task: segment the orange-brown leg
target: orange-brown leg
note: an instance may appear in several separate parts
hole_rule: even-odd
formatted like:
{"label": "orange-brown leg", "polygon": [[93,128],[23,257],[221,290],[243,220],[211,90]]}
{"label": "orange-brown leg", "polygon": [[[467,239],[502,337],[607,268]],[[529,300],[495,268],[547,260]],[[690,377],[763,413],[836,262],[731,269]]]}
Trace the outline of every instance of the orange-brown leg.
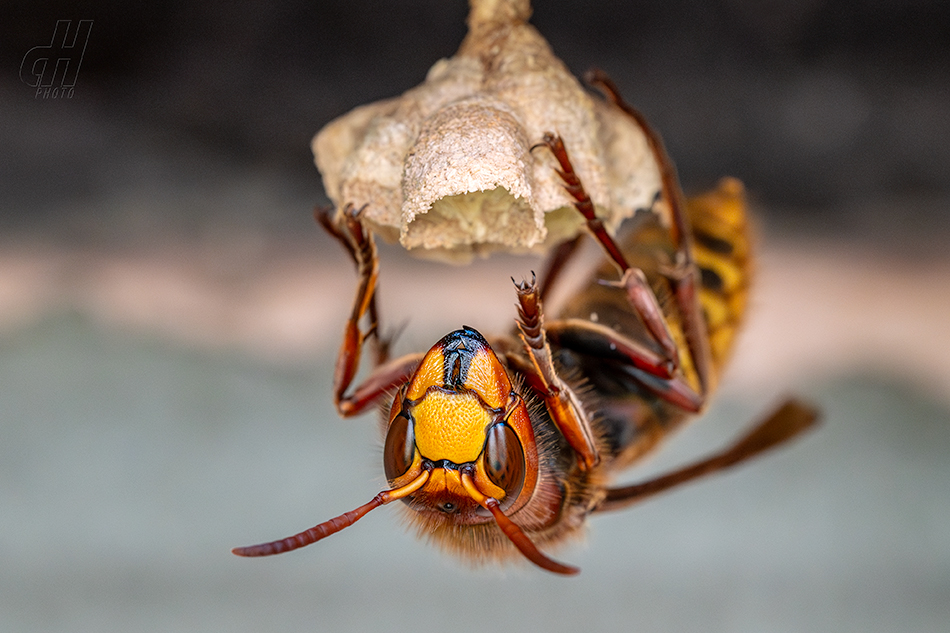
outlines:
{"label": "orange-brown leg", "polygon": [[544,329],[542,307],[536,280],[532,274],[532,281],[514,282],[519,302],[519,317],[518,326],[525,351],[530,361],[530,367],[520,367],[525,371],[530,385],[542,398],[555,423],[567,441],[577,454],[582,468],[589,469],[596,465],[600,460],[590,421],[575,392],[558,376]]}
{"label": "orange-brown leg", "polygon": [[[363,278],[365,263],[368,257],[376,258],[375,246],[370,235],[360,226],[357,235],[349,225],[354,219],[358,222],[358,217],[361,210],[354,210],[353,205],[347,205],[340,214],[334,215],[331,208],[316,208],[313,216],[323,228],[342,245],[355,264],[359,275]],[[391,339],[381,337],[378,326],[380,322],[375,292],[371,293],[367,309],[370,326],[366,333],[367,337],[372,335],[375,345],[376,365],[381,365],[389,360]]]}
{"label": "orange-brown leg", "polygon": [[681,374],[671,376],[665,372],[668,368],[667,361],[648,347],[604,325],[581,319],[571,318],[550,321],[546,326],[546,338],[558,347],[593,357],[624,362],[629,365],[628,371],[637,378],[642,387],[666,401],[692,413],[700,412],[705,398],[695,390]]}
{"label": "orange-brown leg", "polygon": [[363,226],[359,218],[359,211],[352,205],[348,205],[331,219],[324,214],[317,216],[323,226],[343,244],[356,264],[359,282],[351,313],[346,323],[343,338],[335,366],[334,381],[334,401],[341,415],[348,415],[349,409],[346,405],[345,394],[358,371],[363,344],[367,338],[376,332],[379,324],[371,313],[367,331],[361,330],[360,324],[370,307],[374,302],[378,271],[378,256],[372,236]]}
{"label": "orange-brown leg", "polygon": [[378,366],[348,394],[343,396],[337,406],[338,410],[344,417],[355,416],[365,412],[380,402],[381,398],[392,395],[395,389],[405,384],[412,376],[424,356],[424,351],[405,355]]}
{"label": "orange-brown leg", "polygon": [[598,512],[621,509],[659,493],[702,476],[727,469],[792,439],[815,425],[818,419],[818,413],[809,406],[794,400],[788,400],[762,422],[751,429],[748,433],[727,449],[706,459],[663,476],[638,484],[607,490],[605,498],[594,510]]}
{"label": "orange-brown leg", "polygon": [[619,247],[607,231],[602,222],[595,214],[594,206],[575,171],[563,141],[559,136],[546,132],[541,143],[550,149],[560,166],[557,171],[564,182],[565,189],[575,200],[574,206],[584,217],[589,230],[621,272],[621,280],[618,285],[624,288],[631,304],[643,321],[647,329],[664,351],[670,368],[664,373],[668,375],[678,367],[679,357],[678,348],[668,328],[658,301],[643,272],[630,266]]}
{"label": "orange-brown leg", "polygon": [[669,206],[672,222],[672,237],[677,250],[676,260],[667,272],[674,291],[674,297],[683,319],[688,346],[699,378],[701,394],[705,395],[711,387],[711,355],[706,326],[699,299],[700,276],[692,254],[692,234],[687,216],[684,196],[673,164],[667,153],[659,135],[649,124],[640,112],[624,101],[612,80],[601,70],[591,70],[585,77],[588,83],[602,91],[608,100],[633,119],[643,131],[660,171],[663,202]]}
{"label": "orange-brown leg", "polygon": [[[388,362],[389,341],[380,341],[378,333],[379,324],[375,298],[378,274],[378,255],[371,233],[365,229],[359,217],[360,211],[348,204],[344,209],[332,217],[325,211],[315,213],[317,220],[327,231],[343,245],[357,266],[359,281],[351,313],[345,326],[343,340],[336,360],[333,391],[335,404],[340,414],[345,417],[361,414],[393,388],[408,380],[421,358],[422,354],[412,354]],[[359,369],[361,355],[364,342],[372,335],[376,341],[376,366],[371,374],[351,392],[347,393]],[[361,330],[360,323],[366,319],[368,327]]]}

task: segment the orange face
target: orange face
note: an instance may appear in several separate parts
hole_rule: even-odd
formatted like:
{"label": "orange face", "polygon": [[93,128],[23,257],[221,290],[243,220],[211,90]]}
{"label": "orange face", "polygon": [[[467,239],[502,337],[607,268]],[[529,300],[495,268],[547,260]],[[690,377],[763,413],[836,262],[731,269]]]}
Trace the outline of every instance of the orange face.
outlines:
{"label": "orange face", "polygon": [[[535,434],[524,399],[514,388],[506,371],[486,340],[476,330],[465,327],[444,337],[429,350],[408,382],[397,392],[391,408],[384,451],[384,466],[391,488],[378,493],[369,503],[293,536],[231,551],[241,556],[266,556],[304,547],[348,527],[375,508],[401,498],[427,523],[452,529],[495,522],[500,531],[528,560],[552,572],[573,575],[580,570],[552,560],[540,552],[516,521],[509,518],[525,508],[523,522],[536,525],[539,519],[552,521],[563,498],[553,489],[539,490],[539,460]],[[536,497],[544,499],[541,503],[531,503]]]}
{"label": "orange face", "polygon": [[507,373],[485,339],[476,330],[466,327],[449,334],[430,349],[409,381],[397,395],[392,406],[384,453],[384,464],[387,477],[394,488],[405,485],[427,470],[430,474],[424,486],[405,499],[414,509],[457,515],[452,519],[459,524],[485,523],[491,520],[491,515],[483,509],[463,483],[463,475],[468,475],[480,494],[497,500],[509,516],[530,501],[538,480],[538,459],[534,435],[524,400],[514,390]]}

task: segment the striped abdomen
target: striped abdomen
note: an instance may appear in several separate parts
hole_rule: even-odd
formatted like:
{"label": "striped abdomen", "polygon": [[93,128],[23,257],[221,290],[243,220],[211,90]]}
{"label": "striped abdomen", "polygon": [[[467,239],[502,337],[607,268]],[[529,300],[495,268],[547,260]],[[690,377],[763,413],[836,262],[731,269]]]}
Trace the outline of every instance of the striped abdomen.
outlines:
{"label": "striped abdomen", "polygon": [[[692,254],[702,276],[699,298],[709,340],[711,385],[715,385],[719,374],[728,358],[744,314],[751,273],[751,255],[743,187],[737,179],[724,179],[716,189],[688,200],[686,212],[693,234]],[[571,349],[560,349],[557,357],[567,374],[584,383],[604,431],[605,451],[616,458],[614,468],[622,468],[652,448],[688,416],[688,412],[665,401],[644,387],[644,383],[655,379],[618,358],[572,344]],[[686,380],[698,391],[699,382],[687,344],[682,315],[675,302],[668,276],[677,255],[669,229],[661,224],[657,215],[647,215],[621,239],[621,248],[630,265],[643,270],[659,301],[671,333],[680,350],[680,367]],[[601,323],[661,353],[661,349],[647,332],[621,289],[604,285],[600,280],[617,279],[617,269],[611,262],[604,262],[588,285],[570,300],[558,317],[588,319]]]}
{"label": "striped abdomen", "polygon": [[728,178],[722,180],[716,189],[688,200],[688,214],[693,232],[693,256],[700,270],[702,283],[700,298],[707,326],[714,366],[719,371],[728,358],[739,326],[744,316],[752,272],[751,267],[750,238],[743,187],[739,180]]}

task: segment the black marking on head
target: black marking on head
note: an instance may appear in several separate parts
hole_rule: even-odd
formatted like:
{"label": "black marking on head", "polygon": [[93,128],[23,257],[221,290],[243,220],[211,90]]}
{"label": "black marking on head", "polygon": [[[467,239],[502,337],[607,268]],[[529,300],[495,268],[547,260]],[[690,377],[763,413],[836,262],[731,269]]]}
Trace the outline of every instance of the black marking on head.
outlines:
{"label": "black marking on head", "polygon": [[444,370],[443,383],[445,387],[457,388],[463,386],[467,378],[467,374],[473,357],[483,349],[490,348],[487,342],[479,332],[467,326],[446,335],[440,342],[444,360],[443,366]]}

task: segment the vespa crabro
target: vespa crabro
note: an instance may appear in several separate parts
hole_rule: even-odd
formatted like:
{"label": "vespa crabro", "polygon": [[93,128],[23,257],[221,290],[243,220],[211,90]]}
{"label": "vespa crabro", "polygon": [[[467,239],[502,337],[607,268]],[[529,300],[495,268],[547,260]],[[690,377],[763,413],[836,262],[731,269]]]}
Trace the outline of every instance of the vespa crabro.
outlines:
{"label": "vespa crabro", "polygon": [[[598,219],[561,138],[547,133],[535,149],[551,152],[566,190],[607,257],[592,279],[556,316],[546,315],[542,305],[582,238],[567,241],[552,254],[541,280],[514,282],[519,308],[514,332],[489,339],[468,326],[449,333],[427,351],[389,360],[389,344],[379,336],[376,291],[378,259],[373,237],[361,223],[359,211],[350,206],[333,215],[318,212],[318,221],[343,244],[358,267],[359,284],[335,368],[334,400],[342,417],[358,416],[387,400],[390,404],[384,420],[384,468],[390,487],[354,510],[283,540],[232,550],[240,556],[267,556],[309,545],[355,523],[372,509],[400,499],[419,534],[472,561],[502,561],[523,556],[548,571],[568,575],[580,571],[541,552],[577,537],[591,513],[619,509],[700,476],[728,468],[792,438],[815,423],[815,411],[790,399],[729,448],[692,465],[642,483],[613,488],[613,477],[652,450],[687,419],[703,410],[725,363],[745,309],[751,260],[743,187],[736,179],[724,179],[714,191],[685,201],[672,164],[660,140],[641,115],[621,99],[611,81],[598,72],[589,78],[613,105],[635,119],[643,129],[661,171],[662,188],[655,205],[664,205],[670,222],[663,223],[659,212],[640,214],[643,219],[614,239]],[[372,339],[377,347],[376,366],[364,381],[352,388],[365,342]]]}

